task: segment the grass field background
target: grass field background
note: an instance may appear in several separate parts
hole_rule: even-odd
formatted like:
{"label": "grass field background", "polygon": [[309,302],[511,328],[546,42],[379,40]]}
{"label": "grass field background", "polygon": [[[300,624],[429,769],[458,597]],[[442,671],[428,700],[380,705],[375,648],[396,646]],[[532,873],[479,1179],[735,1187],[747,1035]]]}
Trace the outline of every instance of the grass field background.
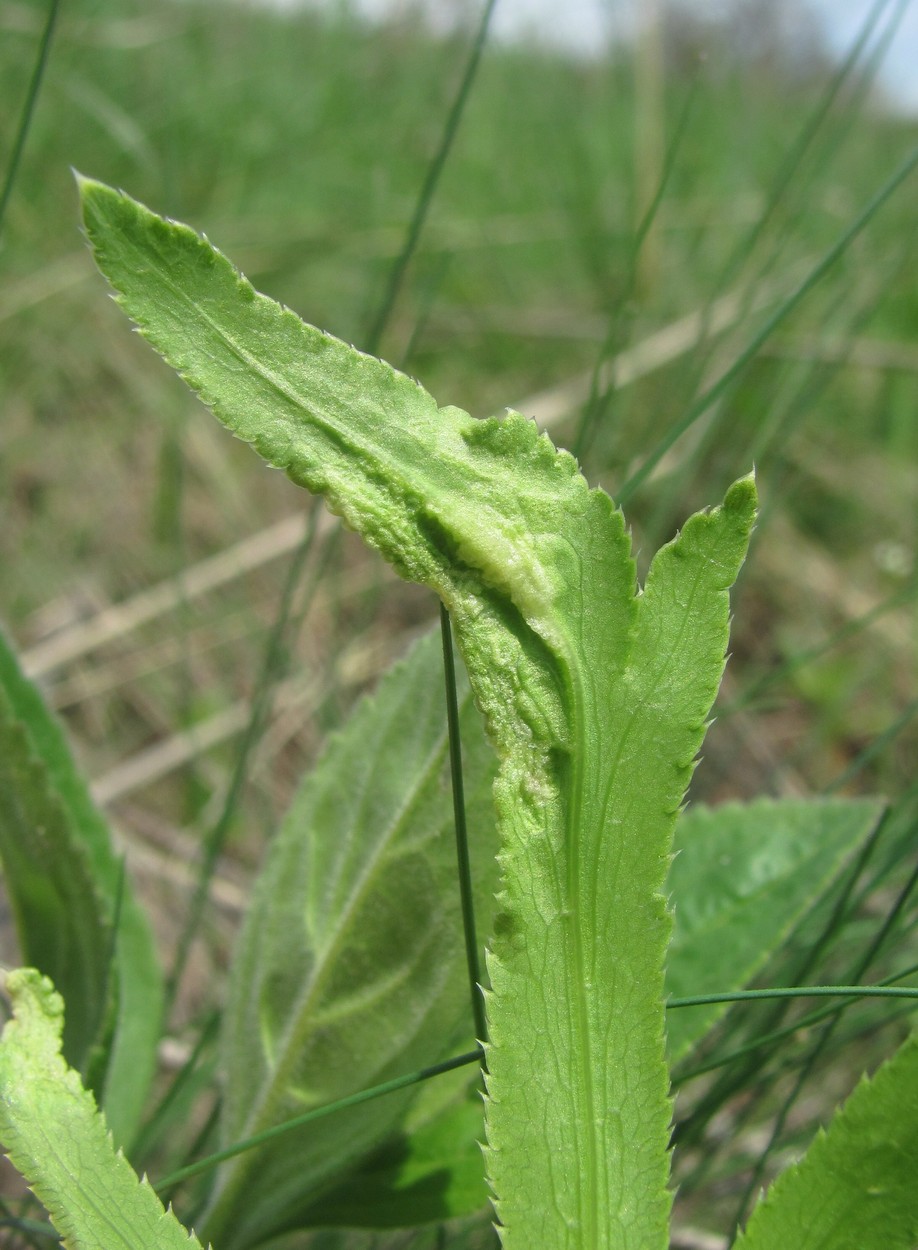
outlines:
{"label": "grass field background", "polygon": [[[435,604],[310,511],[306,497],[223,433],[113,307],[79,234],[72,165],[205,232],[256,284],[316,324],[408,371],[439,399],[483,416],[512,405],[541,422],[614,497],[625,484],[640,566],[692,510],[713,502],[755,462],[764,509],[734,606],[733,656],[694,794],[714,799],[843,791],[888,794],[903,828],[897,847],[914,847],[918,695],[915,616],[918,477],[918,174],[912,174],[843,248],[817,284],[745,360],[762,329],[839,240],[918,142],[918,123],[883,111],[873,86],[877,56],[902,7],[883,3],[847,66],[747,50],[735,32],[671,30],[640,49],[579,62],[535,46],[487,45],[391,313],[378,335],[379,315],[468,61],[476,14],[447,37],[433,37],[414,10],[382,27],[360,26],[343,10],[321,16],[218,4],[86,0],[64,4],[0,238],[0,568],[0,616],[63,717],[158,911],[165,952],[178,940],[174,917],[190,906],[202,844],[220,853],[182,1001],[185,1021],[208,1005],[244,900],[250,872],[305,766],[354,698],[435,614]],[[0,162],[9,159],[47,13],[43,4],[0,0]],[[731,369],[735,374],[708,405],[699,401]],[[667,438],[697,408],[697,417],[679,439]],[[631,480],[660,451],[653,473]]]}

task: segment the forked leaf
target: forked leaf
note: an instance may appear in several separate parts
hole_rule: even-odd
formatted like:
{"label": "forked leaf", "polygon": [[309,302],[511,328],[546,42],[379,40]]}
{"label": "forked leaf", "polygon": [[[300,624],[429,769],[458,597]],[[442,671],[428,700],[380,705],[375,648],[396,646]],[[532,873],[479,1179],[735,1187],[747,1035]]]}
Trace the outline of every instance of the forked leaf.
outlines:
{"label": "forked leaf", "polygon": [[[5,885],[16,921],[23,960],[50,976],[67,1003],[63,1051],[71,1064],[83,1071],[94,1045],[104,1047],[98,1092],[116,1141],[127,1144],[136,1129],[153,1073],[161,1030],[162,979],[149,924],[135,899],[105,821],[94,804],[59,724],[47,709],[36,687],[22,672],[11,648],[0,632],[0,852],[3,856]],[[105,1016],[109,1000],[113,1008],[113,1021]]]}
{"label": "forked leaf", "polygon": [[[667,884],[675,915],[673,938],[667,959],[666,990],[673,998],[742,988],[759,972],[804,915],[826,893],[855,852],[873,832],[884,810],[883,800],[869,799],[759,800],[749,804],[729,803],[714,808],[694,804],[678,819],[675,835],[675,854]],[[669,1061],[680,1061],[728,1009],[726,1003],[668,1012],[667,1021]]]}
{"label": "forked leaf", "polygon": [[6,975],[6,990],[13,1002],[14,1018],[5,1025],[0,1043],[0,1143],[45,1207],[67,1250],[200,1250],[200,1245],[163,1206],[145,1179],[140,1181],[120,1151],[116,1153],[106,1122],[75,1070],[66,1065],[61,1053],[64,1004],[49,979],[26,967]]}
{"label": "forked leaf", "polygon": [[662,893],[675,820],[721,677],[728,631],[728,592],[746,552],[756,504],[751,477],[734,484],[720,509],[690,518],[680,537],[657,554],[640,598],[623,518],[603,491],[589,489],[573,461],[519,414],[479,422],[456,408],[442,408],[409,378],[309,326],[253,289],[207,241],[98,183],[82,181],[84,220],[99,264],[142,331],[230,429],[301,484],[318,493],[407,577],[432,587],[444,600],[501,765],[494,793],[501,840],[502,908],[490,954],[488,1168],[507,1250],[656,1249],[668,1245],[668,1079],[664,1053],[663,965],[671,924]]}
{"label": "forked leaf", "polygon": [[[220,1138],[227,1145],[317,1106],[472,1048],[474,1041],[458,894],[440,639],[430,634],[383,679],[374,695],[362,701],[302,785],[269,852],[256,885],[231,972],[231,992],[223,1028],[224,1103]],[[221,1249],[246,1244],[298,1219],[322,1191],[393,1133],[422,1087],[417,1086],[327,1118],[228,1162],[218,1175],[215,1199],[201,1227]],[[488,748],[465,680],[461,681],[461,727],[468,778],[467,805],[480,924],[490,926],[496,878]]]}
{"label": "forked leaf", "polygon": [[800,1162],[779,1176],[752,1214],[745,1232],[735,1243],[736,1250],[864,1250],[913,1250],[918,1241],[918,1187],[915,1174],[918,1155],[918,1038],[912,1036],[871,1080],[863,1079],[825,1132],[821,1130]]}

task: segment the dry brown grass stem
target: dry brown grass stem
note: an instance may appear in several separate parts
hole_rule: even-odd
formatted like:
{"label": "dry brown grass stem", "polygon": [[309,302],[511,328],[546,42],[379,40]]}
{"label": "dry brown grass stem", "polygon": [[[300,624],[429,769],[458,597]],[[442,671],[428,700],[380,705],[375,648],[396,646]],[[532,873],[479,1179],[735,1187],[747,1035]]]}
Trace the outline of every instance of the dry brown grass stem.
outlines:
{"label": "dry brown grass stem", "polygon": [[[190,727],[129,756],[96,779],[92,785],[93,798],[101,806],[109,805],[172,773],[213,748],[243,732],[252,714],[251,703],[243,698]],[[319,677],[311,675],[281,682],[274,688],[273,713],[278,719],[278,735],[268,735],[261,754],[276,752],[291,735],[291,725],[284,713],[294,714],[297,727],[318,706],[332,682],[341,691],[363,684],[383,671],[393,659],[404,651],[414,630],[391,637],[383,644],[357,641],[338,657],[334,670]]]}
{"label": "dry brown grass stem", "polygon": [[[787,276],[780,281],[764,284],[758,289],[732,292],[672,323],[612,357],[601,367],[597,381],[599,391],[621,389],[645,377],[728,330],[747,316],[757,313],[772,303],[790,284]],[[566,417],[588,398],[593,384],[592,372],[588,371],[553,387],[528,397],[517,405],[519,411],[533,418],[541,427],[550,428]]]}
{"label": "dry brown grass stem", "polygon": [[[22,657],[23,668],[30,677],[40,677],[209,592],[291,552],[302,541],[307,521],[304,514],[295,514],[273,524],[217,554],[189,567],[178,575],[156,584],[122,602],[105,608],[95,616],[62,630],[47,640],[27,650]],[[320,528],[333,524],[332,518],[324,513],[319,522]]]}

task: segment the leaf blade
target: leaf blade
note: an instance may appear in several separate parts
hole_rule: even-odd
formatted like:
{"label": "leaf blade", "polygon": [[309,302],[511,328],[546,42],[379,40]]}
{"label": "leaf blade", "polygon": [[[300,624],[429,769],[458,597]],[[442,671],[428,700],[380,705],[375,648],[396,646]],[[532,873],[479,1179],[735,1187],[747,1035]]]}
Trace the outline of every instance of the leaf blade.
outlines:
{"label": "leaf blade", "polygon": [[[625,524],[606,494],[589,490],[574,461],[518,414],[480,422],[454,408],[441,408],[410,379],[315,330],[257,293],[209,243],[98,184],[82,183],[84,218],[99,264],[137,325],[227,426],[293,479],[319,494],[407,577],[433,587],[451,611],[458,641],[501,764],[494,795],[500,823],[503,916],[491,948],[489,1162],[506,1247],[664,1246],[668,1237],[668,1095],[663,1043],[663,955],[671,927],[661,893],[675,817],[722,670],[728,623],[727,589],[744,557],[756,503],[751,478],[734,485],[720,510],[689,520],[680,539],[658,554],[640,602]],[[599,896],[590,870],[598,864],[614,869],[613,884]],[[624,838],[631,806],[646,826],[635,839]],[[540,946],[545,969],[520,953],[529,941]],[[600,949],[610,935],[621,943],[616,965]],[[635,1134],[624,1148],[622,1122]]]}
{"label": "leaf blade", "polygon": [[[673,997],[710,993],[746,986],[815,901],[824,895],[855,851],[871,833],[882,814],[884,802],[874,799],[762,800],[751,803],[689,807],[676,826],[674,857],[667,884],[675,909],[674,933],[667,960],[667,993]],[[668,1047],[671,1063],[683,1059],[727,1010],[727,1003],[668,1013]]]}
{"label": "leaf blade", "polygon": [[[383,679],[375,693],[360,703],[304,782],[269,852],[257,883],[235,957],[222,1041],[226,1088],[221,1137],[226,1145],[307,1110],[468,1048],[472,1040],[472,1018],[465,979],[448,780],[448,755],[439,636],[429,634]],[[222,1168],[215,1197],[203,1228],[223,1248],[259,1238],[270,1227],[298,1220],[319,1192],[394,1131],[419,1091],[413,1089],[318,1122],[270,1147],[241,1156]],[[460,681],[461,721],[469,781],[467,796],[479,918],[487,925],[495,876],[490,754],[465,682]]]}
{"label": "leaf blade", "polygon": [[870,1080],[864,1078],[825,1131],[821,1130],[801,1161],[780,1175],[753,1212],[745,1231],[735,1243],[737,1250],[781,1250],[791,1244],[800,1250],[911,1250],[918,1238],[918,1193],[914,1181],[914,1161],[918,1152],[918,1037],[910,1037]]}
{"label": "leaf blade", "polygon": [[6,975],[6,988],[15,1006],[13,1019],[5,1026],[0,1043],[0,1138],[10,1157],[46,1208],[69,1250],[134,1250],[139,1244],[154,1250],[201,1250],[199,1242],[180,1225],[171,1212],[166,1212],[147,1180],[139,1180],[122,1154],[115,1151],[107,1125],[77,1073],[62,1059],[63,1002],[48,979],[27,967]]}
{"label": "leaf blade", "polygon": [[[5,746],[0,752],[0,781],[5,797],[0,810],[0,850],[7,868],[6,883],[17,918],[23,957],[53,979],[68,1003],[67,1054],[79,1068],[95,1043],[105,1047],[100,1096],[116,1141],[127,1143],[136,1131],[155,1068],[163,1001],[162,976],[149,923],[137,902],[112,843],[111,834],[72,755],[62,727],[46,707],[36,686],[24,675],[8,642],[0,631],[0,730]],[[114,998],[112,1036],[103,1038],[105,1001],[110,992]],[[37,912],[29,881],[37,877],[44,881],[44,903]],[[54,950],[42,949],[42,936],[57,933]],[[80,1042],[68,1045],[76,1030]]]}

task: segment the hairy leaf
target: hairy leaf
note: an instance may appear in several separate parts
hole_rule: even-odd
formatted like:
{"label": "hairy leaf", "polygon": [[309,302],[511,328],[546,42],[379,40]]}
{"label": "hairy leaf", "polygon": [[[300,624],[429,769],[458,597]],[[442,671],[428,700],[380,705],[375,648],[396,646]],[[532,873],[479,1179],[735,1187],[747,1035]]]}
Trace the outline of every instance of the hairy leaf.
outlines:
{"label": "hairy leaf", "polygon": [[[223,1037],[225,1088],[221,1137],[227,1145],[316,1106],[472,1048],[474,1041],[458,894],[440,639],[431,634],[385,677],[374,695],[359,705],[296,796],[258,879],[234,963]],[[420,1085],[325,1119],[228,1163],[219,1175],[215,1201],[204,1227],[221,1249],[259,1239],[265,1231],[288,1224],[326,1187],[397,1128]],[[464,682],[460,724],[469,779],[467,804],[480,924],[490,925],[496,872],[487,743]],[[427,1218],[451,1213],[442,1206]]]}
{"label": "hairy leaf", "polygon": [[728,628],[728,592],[747,549],[756,494],[751,478],[734,484],[720,509],[690,518],[681,536],[658,553],[640,597],[624,521],[606,493],[589,489],[573,461],[519,414],[478,422],[457,408],[442,408],[408,377],[324,334],[258,293],[205,240],[97,183],[82,182],[84,220],[99,264],[142,331],[229,428],[295,481],[318,493],[407,577],[432,587],[445,601],[501,766],[494,792],[501,840],[501,910],[490,952],[488,1168],[507,1250],[651,1249],[668,1244],[668,1080],[664,1054],[663,963],[671,926],[663,894],[674,822],[722,673]]}
{"label": "hairy leaf", "polygon": [[735,1242],[737,1250],[814,1250],[913,1250],[918,1241],[918,1187],[915,1183],[915,1162],[918,1157],[918,1038],[912,1037],[869,1081],[864,1078],[825,1132],[821,1130],[800,1163],[781,1174],[752,1214],[744,1235]]}
{"label": "hairy leaf", "polygon": [[[852,855],[871,834],[881,816],[885,803],[876,799],[760,800],[750,804],[730,803],[714,808],[699,805],[689,808],[677,823],[674,845],[677,853],[670,869],[668,888],[675,915],[674,931],[667,961],[666,990],[674,998],[743,988],[779,948],[792,929],[837,878]],[[726,1003],[669,1012],[667,1020],[668,1046],[671,1063],[680,1059],[702,1038],[727,1009]]]}
{"label": "hairy leaf", "polygon": [[76,1071],[66,1065],[61,1053],[64,1004],[49,979],[28,967],[6,975],[6,990],[13,1002],[14,1018],[5,1025],[0,1043],[0,1141],[12,1161],[44,1205],[68,1250],[200,1250],[200,1245],[163,1206],[145,1179],[140,1181],[120,1151],[116,1153],[106,1122]]}
{"label": "hairy leaf", "polygon": [[[23,675],[12,651],[0,632],[0,846],[12,911],[15,915],[23,959],[51,977],[68,1004],[63,1049],[70,1064],[85,1071],[93,1046],[102,1044],[103,1070],[97,1087],[116,1141],[127,1143],[136,1129],[153,1072],[161,1025],[161,975],[149,926],[134,897],[105,823],[70,752],[62,728],[46,708],[35,686]],[[107,1037],[106,1009],[110,1000],[114,1009],[113,1030]]]}

